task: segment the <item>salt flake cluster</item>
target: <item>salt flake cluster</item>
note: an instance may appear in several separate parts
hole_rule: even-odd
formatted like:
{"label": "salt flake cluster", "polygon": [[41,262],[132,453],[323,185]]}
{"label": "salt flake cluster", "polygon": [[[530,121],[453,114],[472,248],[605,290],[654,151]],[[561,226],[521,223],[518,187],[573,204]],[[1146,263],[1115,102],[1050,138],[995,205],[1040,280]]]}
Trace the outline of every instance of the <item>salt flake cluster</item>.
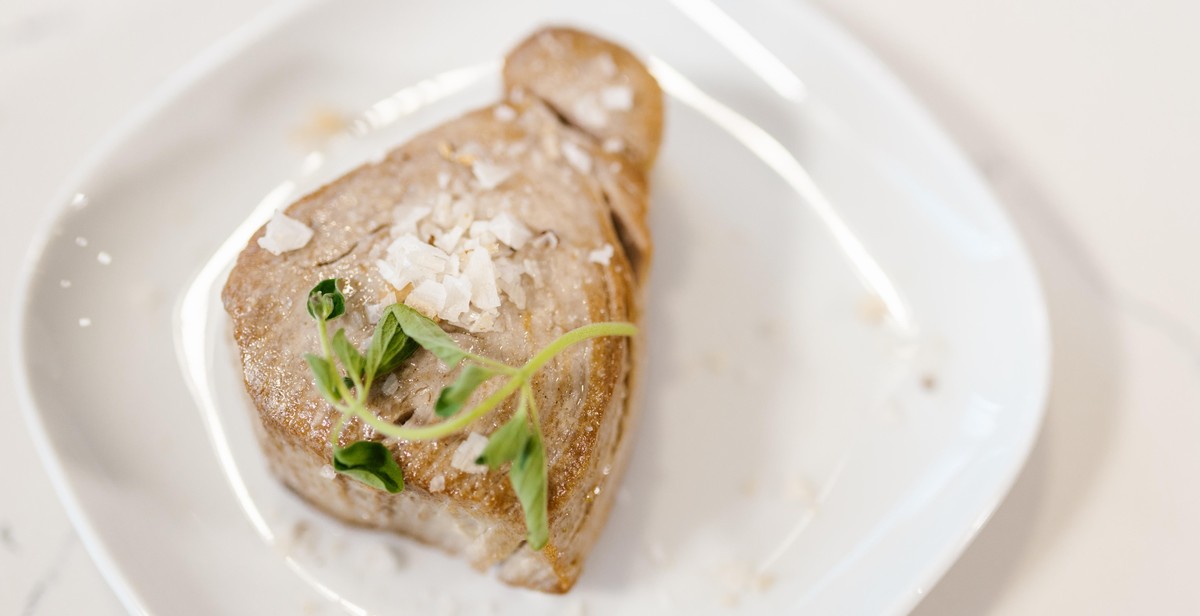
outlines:
{"label": "salt flake cluster", "polygon": [[[402,294],[405,304],[432,318],[438,318],[473,332],[492,331],[505,297],[520,309],[525,309],[526,299],[521,277],[531,275],[525,264],[514,259],[515,253],[531,243],[535,236],[521,221],[508,212],[501,212],[488,219],[475,219],[473,196],[467,194],[456,199],[447,193],[440,193],[433,205],[401,205],[395,208],[392,229],[393,239],[376,265],[381,277]],[[495,167],[476,162],[474,172],[485,190],[506,179],[507,171],[497,172]]]}

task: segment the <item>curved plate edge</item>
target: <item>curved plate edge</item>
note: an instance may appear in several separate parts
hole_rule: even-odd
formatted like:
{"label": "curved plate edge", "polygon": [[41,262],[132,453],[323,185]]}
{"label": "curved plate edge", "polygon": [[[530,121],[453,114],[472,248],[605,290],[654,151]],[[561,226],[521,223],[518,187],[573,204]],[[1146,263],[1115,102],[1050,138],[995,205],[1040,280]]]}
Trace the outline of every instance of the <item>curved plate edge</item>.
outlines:
{"label": "curved plate edge", "polygon": [[1018,250],[1014,255],[1019,267],[1031,282],[1033,295],[1032,300],[1036,329],[1031,334],[1031,339],[1038,350],[1038,362],[1042,364],[1035,371],[1040,377],[1032,386],[1036,417],[1022,438],[1016,462],[1009,468],[994,499],[977,517],[970,530],[959,537],[944,559],[932,564],[914,577],[916,581],[906,594],[894,602],[888,612],[895,614],[904,614],[912,611],[967,549],[1006,499],[1023,470],[1044,423],[1051,381],[1053,351],[1049,317],[1043,283],[1024,238],[1017,232],[1016,226],[989,184],[963,150],[914,93],[884,62],[824,10],[810,2],[789,3],[786,9],[796,12],[798,18],[820,22],[834,44],[866,73],[865,79],[879,84],[894,95],[895,100],[916,123],[912,128],[927,135],[927,143],[940,151],[942,157],[961,162],[959,171],[981,188],[990,206],[998,212],[1003,231],[1010,236]]}
{"label": "curved plate edge", "polygon": [[85,156],[63,183],[57,195],[50,200],[46,212],[36,226],[30,245],[19,266],[15,317],[9,327],[12,344],[10,351],[18,407],[39,459],[47,473],[53,488],[82,544],[123,607],[133,614],[149,614],[142,599],[116,563],[76,497],[74,489],[60,461],[57,449],[38,410],[26,362],[29,339],[25,327],[30,310],[30,291],[57,222],[65,213],[77,187],[85,184],[105,159],[129,140],[144,123],[185,93],[196,81],[217,70],[264,35],[282,26],[321,0],[315,0],[278,1],[236,29],[210,45],[190,61],[174,72],[143,101],[119,120]]}

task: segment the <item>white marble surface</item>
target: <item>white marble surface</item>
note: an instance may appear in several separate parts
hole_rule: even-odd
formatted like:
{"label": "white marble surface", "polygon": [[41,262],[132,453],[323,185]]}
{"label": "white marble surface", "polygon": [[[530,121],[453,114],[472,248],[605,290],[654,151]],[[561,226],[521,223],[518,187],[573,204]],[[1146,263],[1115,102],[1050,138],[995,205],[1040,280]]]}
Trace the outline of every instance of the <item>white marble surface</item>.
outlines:
{"label": "white marble surface", "polygon": [[[880,54],[933,110],[989,177],[1030,244],[1048,291],[1056,349],[1053,391],[1044,432],[1013,492],[972,547],[916,611],[923,616],[966,614],[1200,614],[1200,527],[1200,446],[1200,277],[1194,272],[1200,260],[1200,184],[1192,179],[1200,165],[1199,3],[1189,0],[1101,3],[1090,0],[823,0],[821,4]],[[149,0],[7,0],[0,6],[0,200],[7,219],[0,231],[0,262],[13,263],[26,251],[26,229],[45,218],[44,207],[58,185],[116,120],[187,60],[266,6],[265,0],[153,2]],[[10,394],[0,400],[0,524],[0,614],[117,614],[121,608],[86,555],[38,464]],[[9,326],[0,329],[0,391],[10,391]],[[0,321],[11,322],[11,307],[0,302]]]}

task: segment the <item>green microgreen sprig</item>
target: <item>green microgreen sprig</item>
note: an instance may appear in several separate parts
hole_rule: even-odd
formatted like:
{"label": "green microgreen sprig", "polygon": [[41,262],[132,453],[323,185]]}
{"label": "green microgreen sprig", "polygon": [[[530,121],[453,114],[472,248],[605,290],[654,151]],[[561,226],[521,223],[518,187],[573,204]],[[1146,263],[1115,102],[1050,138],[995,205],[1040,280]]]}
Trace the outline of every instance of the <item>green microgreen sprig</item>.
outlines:
{"label": "green microgreen sprig", "polygon": [[[320,394],[341,414],[329,434],[335,471],[378,489],[398,494],[404,487],[403,471],[386,446],[376,441],[357,441],[343,448],[339,444],[341,432],[350,418],[357,418],[383,436],[401,440],[436,440],[461,431],[514,395],[518,395],[515,415],[493,433],[476,463],[495,471],[509,463],[509,480],[524,511],[529,548],[541,550],[549,540],[546,455],[531,379],[538,370],[570,346],[596,337],[636,335],[637,327],[627,322],[606,322],[583,326],[561,335],[518,367],[465,351],[438,324],[404,304],[393,304],[381,315],[365,354],[355,348],[341,328],[330,338],[327,323],[345,313],[345,300],[335,278],[319,282],[308,295],[307,310],[317,323],[322,353],[305,355]],[[451,369],[462,367],[454,381],[440,392],[433,410],[443,421],[419,427],[400,426],[379,418],[365,406],[374,380],[399,368],[419,347],[430,351]],[[468,410],[462,410],[478,387],[498,375],[507,379],[498,389]]]}

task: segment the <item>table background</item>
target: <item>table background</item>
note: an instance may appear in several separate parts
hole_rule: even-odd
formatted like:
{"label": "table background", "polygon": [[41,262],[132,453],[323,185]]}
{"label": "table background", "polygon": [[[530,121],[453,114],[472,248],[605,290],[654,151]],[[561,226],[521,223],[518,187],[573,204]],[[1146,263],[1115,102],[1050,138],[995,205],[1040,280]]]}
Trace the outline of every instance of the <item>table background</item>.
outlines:
{"label": "table background", "polygon": [[[993,184],[1030,246],[1046,286],[1054,334],[1053,391],[1043,432],[1012,493],[966,553],[914,612],[921,616],[969,614],[1200,614],[1200,311],[1200,3],[1193,0],[822,0],[819,4],[878,53],[934,112]],[[3,0],[0,17],[0,263],[16,263],[25,256],[30,227],[39,223],[59,184],[113,124],[185,62],[271,3],[266,0]],[[0,302],[0,554],[0,614],[119,614],[122,610],[83,550],[34,453],[11,393],[11,303]]]}

